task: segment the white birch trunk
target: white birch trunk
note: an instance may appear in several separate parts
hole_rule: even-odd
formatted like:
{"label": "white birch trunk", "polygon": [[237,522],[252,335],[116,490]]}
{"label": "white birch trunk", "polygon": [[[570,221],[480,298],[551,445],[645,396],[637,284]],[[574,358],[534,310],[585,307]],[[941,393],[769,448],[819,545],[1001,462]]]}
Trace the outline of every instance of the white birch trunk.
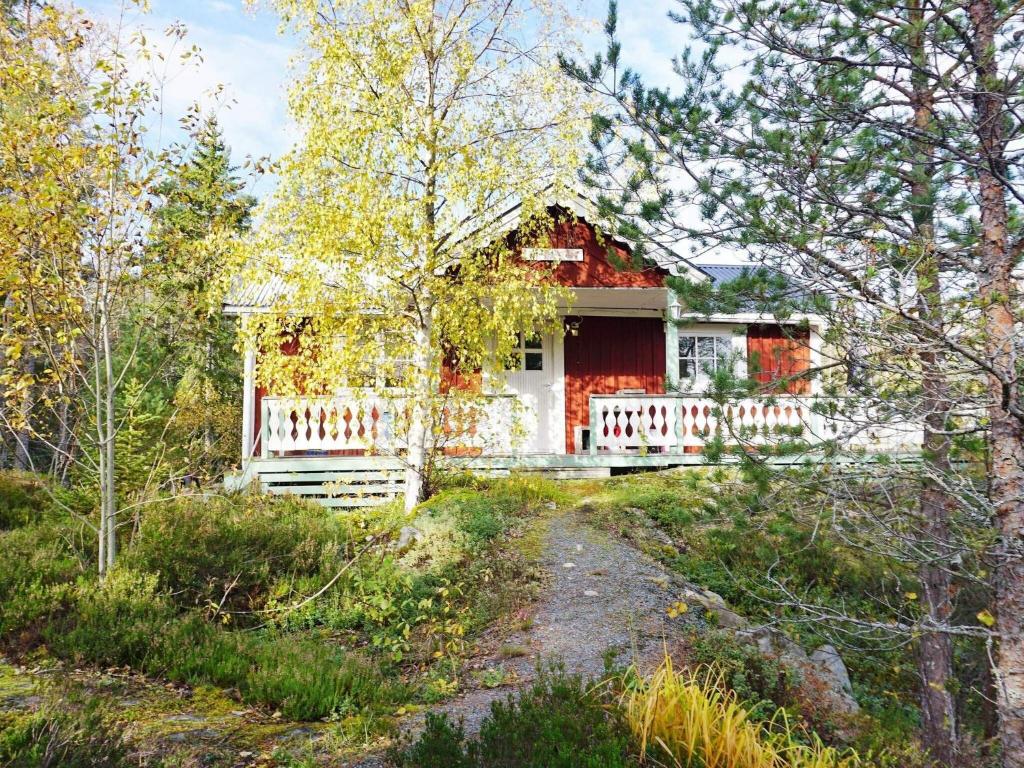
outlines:
{"label": "white birch trunk", "polygon": [[433,378],[431,374],[432,354],[432,323],[429,313],[424,313],[423,321],[417,327],[414,334],[414,352],[413,367],[415,380],[412,389],[412,400],[409,413],[408,448],[405,475],[405,489],[404,504],[406,512],[410,512],[423,500],[428,452],[431,435],[431,403]]}

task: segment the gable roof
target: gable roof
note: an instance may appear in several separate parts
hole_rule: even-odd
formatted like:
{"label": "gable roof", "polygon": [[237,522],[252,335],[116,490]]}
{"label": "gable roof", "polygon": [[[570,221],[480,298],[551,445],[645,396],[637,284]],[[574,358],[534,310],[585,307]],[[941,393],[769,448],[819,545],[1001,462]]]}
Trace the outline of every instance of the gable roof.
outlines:
{"label": "gable roof", "polygon": [[[580,186],[559,194],[552,185],[546,188],[543,203],[548,208],[555,207],[563,209],[596,228],[600,228],[600,217],[598,213],[598,204]],[[707,279],[700,266],[667,247],[654,244],[646,251],[656,267],[672,274],[682,274],[692,281],[702,281]],[[517,201],[496,217],[492,225],[495,237],[513,231],[520,225],[522,217],[522,205]],[[625,248],[632,253],[636,247],[636,243],[620,236],[608,236],[611,241]]]}
{"label": "gable roof", "polygon": [[[286,289],[286,281],[281,275],[270,275],[259,284],[246,284],[239,276],[233,283],[222,303],[223,311],[228,314],[239,314],[267,307]],[[598,205],[585,191],[578,187],[559,195],[551,184],[545,191],[546,198],[542,201],[546,207],[556,207],[567,211],[593,227],[599,227]],[[695,282],[702,282],[710,276],[703,267],[682,256],[673,250],[655,244],[647,252],[655,267],[666,274],[681,275]],[[502,211],[488,227],[496,238],[515,230],[521,222],[522,202],[515,202]],[[608,238],[631,253],[635,250],[636,244],[622,237],[613,236]]]}
{"label": "gable roof", "polygon": [[[752,272],[762,269],[776,275],[781,275],[784,279],[787,287],[786,294],[796,299],[807,299],[811,294],[797,283],[795,279],[776,269],[759,264],[702,264],[695,265],[711,280],[712,286],[719,287]],[[755,299],[748,299],[741,304],[740,310],[744,312],[755,312],[763,309]]]}

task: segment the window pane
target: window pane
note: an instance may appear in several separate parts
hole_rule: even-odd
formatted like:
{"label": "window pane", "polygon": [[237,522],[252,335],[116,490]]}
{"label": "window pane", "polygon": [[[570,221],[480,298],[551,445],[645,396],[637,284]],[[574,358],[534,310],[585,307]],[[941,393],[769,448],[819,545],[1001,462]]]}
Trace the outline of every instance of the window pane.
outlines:
{"label": "window pane", "polygon": [[527,352],[525,355],[525,370],[530,371],[538,371],[543,370],[543,358],[542,353],[536,352]]}
{"label": "window pane", "polygon": [[716,349],[718,357],[728,359],[732,353],[732,342],[731,338],[721,337],[716,338]]}
{"label": "window pane", "polygon": [[506,360],[505,359],[504,366],[505,370],[514,371],[522,370],[522,355],[518,352],[512,352]]}
{"label": "window pane", "polygon": [[691,336],[679,336],[679,357],[693,357],[694,354],[695,338]]}
{"label": "window pane", "polygon": [[701,336],[697,338],[697,349],[698,357],[707,360],[714,358],[715,354],[715,337],[709,336]]}
{"label": "window pane", "polygon": [[690,378],[694,376],[696,371],[693,359],[684,357],[679,359],[679,374],[680,378]]}
{"label": "window pane", "polygon": [[525,344],[525,348],[530,349],[542,349],[542,340],[540,336],[535,334],[526,339]]}

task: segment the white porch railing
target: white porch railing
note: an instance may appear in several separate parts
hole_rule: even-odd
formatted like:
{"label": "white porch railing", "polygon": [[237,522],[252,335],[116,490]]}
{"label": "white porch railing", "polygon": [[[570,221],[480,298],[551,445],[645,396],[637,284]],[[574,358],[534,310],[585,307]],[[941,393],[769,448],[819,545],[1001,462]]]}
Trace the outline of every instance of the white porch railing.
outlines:
{"label": "white porch railing", "polygon": [[746,442],[757,445],[786,436],[795,437],[800,436],[813,441],[820,434],[819,417],[811,410],[808,398],[797,396],[781,396],[759,399],[747,399],[721,406],[713,400],[697,396],[663,395],[592,395],[590,399],[590,452],[595,453],[603,451],[618,452],[651,449],[670,453],[703,447],[707,441],[719,436],[727,443]]}
{"label": "white porch railing", "polygon": [[[352,450],[383,454],[393,454],[404,450],[401,425],[405,420],[406,398],[385,398],[366,393],[351,393],[333,397],[263,398],[261,410],[261,455],[266,458],[291,454],[313,454]],[[443,427],[436,439],[440,447],[471,451],[510,452],[513,427],[513,398],[501,395],[484,397],[482,402],[460,402],[443,407]]]}
{"label": "white porch railing", "polygon": [[[850,448],[880,452],[915,450],[920,444],[920,427],[911,424],[887,424],[882,416],[876,421],[863,414],[852,420],[821,416],[813,407],[814,397],[787,395],[744,399],[721,406],[706,396],[673,395],[590,395],[589,452],[595,454],[647,452],[665,454],[699,452],[709,440],[719,437],[727,444],[761,445],[789,438],[799,438],[813,444],[833,439]],[[408,400],[358,393],[326,398],[262,398],[261,455],[265,457],[312,455],[352,450],[381,455],[399,455],[405,448],[402,435]],[[457,455],[513,456],[518,446],[515,396],[498,394],[475,401],[453,403],[444,410],[443,427],[434,444]]]}

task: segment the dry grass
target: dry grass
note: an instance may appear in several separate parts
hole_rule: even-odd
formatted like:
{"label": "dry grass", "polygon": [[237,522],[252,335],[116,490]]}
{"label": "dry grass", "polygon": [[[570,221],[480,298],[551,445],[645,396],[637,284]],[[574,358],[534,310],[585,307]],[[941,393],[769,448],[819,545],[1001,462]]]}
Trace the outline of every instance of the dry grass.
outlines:
{"label": "dry grass", "polygon": [[800,744],[783,716],[767,724],[754,722],[732,693],[722,687],[719,673],[712,668],[703,668],[694,672],[677,671],[667,656],[665,661],[651,676],[623,692],[621,704],[644,758],[684,768],[855,768],[861,764],[855,755],[841,753],[814,738],[811,744]]}

